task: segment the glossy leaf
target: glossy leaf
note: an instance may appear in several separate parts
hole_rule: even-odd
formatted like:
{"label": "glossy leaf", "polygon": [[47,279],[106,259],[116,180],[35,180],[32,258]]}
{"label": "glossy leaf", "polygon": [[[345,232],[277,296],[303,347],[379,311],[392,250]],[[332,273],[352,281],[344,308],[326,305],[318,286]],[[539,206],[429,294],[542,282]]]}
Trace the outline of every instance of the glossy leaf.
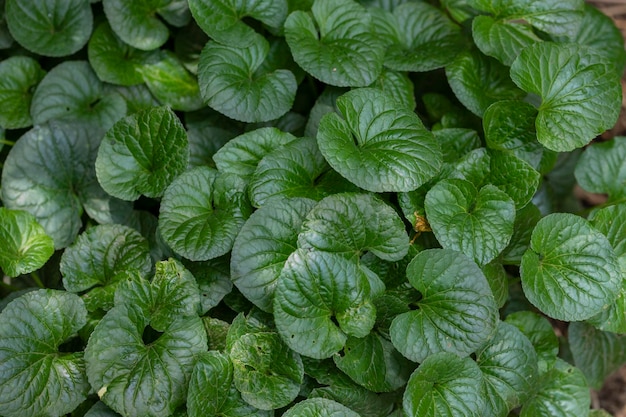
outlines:
{"label": "glossy leaf", "polygon": [[82,302],[78,296],[64,292],[46,289],[27,293],[9,303],[0,314],[0,412],[5,417],[38,416],[60,416],[72,411],[85,400],[91,389],[85,374],[85,363],[82,352],[70,353],[60,352],[58,347],[86,324],[87,312]]}
{"label": "glossy leaf", "polygon": [[13,56],[0,62],[0,126],[7,129],[25,128],[33,124],[30,112],[30,108],[34,89],[45,76],[45,72],[37,61],[32,58],[21,56]]}
{"label": "glossy leaf", "polygon": [[300,402],[288,410],[283,416],[286,417],[333,417],[337,416],[348,417],[359,417],[357,413],[335,401],[322,398],[312,398]]}
{"label": "glossy leaf", "polygon": [[229,256],[225,256],[202,262],[185,262],[184,265],[195,278],[198,286],[200,297],[200,314],[202,315],[218,305],[226,295],[232,291],[233,287],[230,277]]}
{"label": "glossy leaf", "polygon": [[595,229],[584,219],[571,214],[557,213],[546,216],[539,221],[532,234],[530,248],[523,254],[520,271],[523,288],[528,300],[549,316],[560,320],[573,321],[583,320],[592,317],[615,301],[622,283],[622,273],[615,252],[606,237]]}
{"label": "glossy leaf", "polygon": [[369,333],[374,323],[376,312],[370,298],[370,289],[369,278],[356,263],[334,253],[300,250],[294,252],[288,259],[281,273],[275,290],[274,307],[274,316],[277,328],[285,343],[293,350],[303,355],[320,359],[329,357],[343,348],[348,336],[363,337]]}
{"label": "glossy leaf", "polygon": [[169,31],[165,23],[158,18],[156,14],[162,12],[173,0],[139,0],[131,2],[127,2],[123,0],[104,0],[102,1],[105,14],[113,30],[120,39],[135,48],[148,51],[158,48],[166,42],[169,36]]}
{"label": "glossy leaf", "polygon": [[441,352],[451,352],[461,356],[469,355],[486,342],[493,332],[497,323],[497,307],[488,283],[479,267],[461,253],[445,249],[432,249],[420,252],[412,260],[407,268],[407,276],[412,286],[419,291],[421,297],[410,305],[413,310],[397,315],[392,322],[390,330],[391,340],[395,347],[410,360],[420,363],[433,354]]}
{"label": "glossy leaf", "polygon": [[370,194],[342,193],[329,196],[320,201],[308,214],[302,226],[298,239],[298,247],[310,250],[319,250],[344,254],[348,257],[355,256],[359,257],[364,251],[369,251],[384,260],[395,261],[402,259],[408,252],[408,238],[403,224],[401,220],[392,208],[379,199]]}
{"label": "glossy leaf", "polygon": [[166,243],[175,251],[186,258],[194,261],[211,259],[226,254],[231,248],[234,240],[246,217],[244,186],[239,178],[229,175],[219,176],[218,172],[208,167],[199,167],[182,174],[175,179],[165,191],[160,208],[159,229]]}
{"label": "glossy leaf", "polygon": [[586,149],[582,154],[576,166],[575,173],[576,179],[581,186],[586,190],[593,193],[607,193],[612,200],[616,200],[621,198],[626,197],[626,190],[623,185],[626,181],[626,137],[617,137],[610,141],[595,144]]}
{"label": "glossy leaf", "polygon": [[510,66],[515,59],[524,48],[542,40],[540,39],[526,22],[522,24],[514,19],[512,21],[505,18],[501,18],[497,19],[491,16],[482,15],[475,17],[472,23],[472,34],[474,41],[480,50],[485,54],[495,58],[505,65]]}
{"label": "glossy leaf", "polygon": [[443,247],[467,254],[479,265],[485,265],[495,258],[508,244],[512,235],[515,216],[515,207],[513,201],[502,191],[491,185],[487,185],[478,190],[469,181],[453,179],[439,182],[426,194],[425,207],[428,220],[436,237]]}
{"label": "glossy leaf", "polygon": [[619,114],[621,99],[621,90],[616,73],[611,65],[606,63],[606,59],[591,49],[573,44],[559,44],[543,42],[531,46],[523,50],[511,66],[511,79],[523,90],[537,95],[541,98],[536,121],[537,140],[549,149],[556,151],[569,151],[584,146],[592,139],[614,125]]}
{"label": "glossy leaf", "polygon": [[272,311],[273,297],[278,278],[288,257],[296,249],[298,236],[303,221],[309,211],[316,204],[314,200],[303,198],[293,198],[289,199],[275,199],[254,212],[242,227],[235,240],[232,251],[231,260],[232,280],[235,286],[252,302],[260,308],[266,311]]}
{"label": "glossy leaf", "polygon": [[431,133],[427,131],[415,113],[407,108],[399,107],[394,99],[379,90],[368,88],[353,90],[338,98],[336,104],[340,114],[330,113],[324,116],[320,122],[317,139],[320,150],[330,165],[343,176],[356,185],[368,191],[378,192],[414,190],[437,174],[441,166],[441,153]]}
{"label": "glossy leaf", "polygon": [[270,121],[284,115],[291,108],[296,94],[297,84],[294,74],[289,69],[283,69],[271,62],[266,63],[270,49],[269,43],[262,38],[245,47],[222,45],[214,41],[208,42],[202,51],[198,68],[198,76],[201,96],[210,107],[233,119],[249,123]]}
{"label": "glossy leaf", "polygon": [[451,353],[442,352],[427,357],[409,379],[403,398],[403,409],[408,417],[449,417],[460,416],[477,417],[482,416],[484,404],[483,391],[483,377],[481,371],[474,361],[469,358],[461,358]]}
{"label": "glossy leaf", "polygon": [[364,8],[353,0],[316,0],[311,10],[313,16],[303,11],[291,12],[284,25],[286,39],[295,62],[307,72],[326,84],[342,87],[364,87],[370,85],[381,73],[385,46],[371,29],[371,17]]}
{"label": "glossy leaf", "polygon": [[34,0],[26,3],[20,0],[7,0],[5,6],[5,16],[9,31],[18,43],[30,51],[40,55],[58,57],[70,55],[81,49],[87,42],[91,34],[93,22],[93,16],[90,4],[84,0]]}
{"label": "glossy leaf", "polygon": [[54,252],[54,242],[37,221],[33,215],[25,211],[8,209],[1,206],[0,211],[0,241],[4,242],[3,249],[0,253],[0,267],[6,276],[14,277],[35,271],[42,267]]}
{"label": "glossy leaf", "polygon": [[189,157],[189,152],[186,133],[180,121],[171,109],[164,107],[157,107],[136,113],[117,122],[113,128],[109,130],[102,141],[95,164],[98,180],[105,191],[118,198],[131,201],[137,199],[142,194],[148,197],[160,197],[174,178],[186,169]]}
{"label": "glossy leaf", "polygon": [[510,314],[506,318],[505,322],[515,326],[530,340],[537,354],[538,360],[544,362],[538,367],[541,372],[545,371],[546,367],[552,367],[557,357],[559,350],[559,341],[551,324],[545,317],[537,313],[530,311],[521,311]]}

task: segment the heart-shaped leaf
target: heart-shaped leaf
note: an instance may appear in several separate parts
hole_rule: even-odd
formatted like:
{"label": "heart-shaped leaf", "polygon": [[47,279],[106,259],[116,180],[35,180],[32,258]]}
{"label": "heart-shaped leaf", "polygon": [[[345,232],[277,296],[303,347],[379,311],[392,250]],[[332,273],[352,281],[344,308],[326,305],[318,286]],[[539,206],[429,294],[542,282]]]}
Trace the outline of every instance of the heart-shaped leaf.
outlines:
{"label": "heart-shaped leaf", "polygon": [[445,249],[429,249],[421,252],[414,257],[407,268],[407,276],[412,286],[417,289],[421,297],[410,305],[414,310],[397,315],[392,322],[390,329],[391,341],[402,354],[412,361],[421,363],[430,355],[440,352],[450,352],[463,356],[470,354],[487,341],[495,329],[497,322],[497,306],[487,280],[478,266],[461,253]]}
{"label": "heart-shaped leaf", "polygon": [[101,143],[95,165],[98,180],[106,192],[118,198],[129,201],[136,200],[141,194],[151,197],[161,197],[172,180],[187,168],[189,156],[188,142],[183,125],[171,109],[164,107],[156,107],[130,115],[119,121],[107,133]]}
{"label": "heart-shaped leaf", "polygon": [[535,34],[531,26],[525,21],[520,22],[515,20],[511,21],[507,19],[498,19],[488,15],[481,15],[475,17],[472,23],[472,36],[478,48],[485,54],[496,59],[505,65],[510,66],[515,59],[524,48],[542,40]]}
{"label": "heart-shaped leaf", "polygon": [[264,39],[259,39],[245,47],[222,45],[214,41],[209,41],[202,51],[198,68],[198,76],[201,96],[210,107],[233,119],[250,123],[270,121],[284,115],[292,106],[296,94],[297,84],[294,74],[289,70],[281,68],[280,63],[267,62],[271,45]]}
{"label": "heart-shaped leaf", "polygon": [[302,223],[307,214],[316,203],[314,200],[302,198],[292,198],[288,199],[276,199],[266,204],[252,214],[241,229],[236,238],[232,250],[231,261],[232,281],[246,298],[265,311],[271,312],[274,292],[277,280],[290,254],[296,249],[298,237]]}
{"label": "heart-shaped leaf", "polygon": [[451,353],[442,352],[427,357],[410,377],[403,398],[403,409],[408,417],[454,417],[458,416],[479,417],[483,415],[484,400],[483,383],[483,377],[479,368],[471,358],[461,358]]}
{"label": "heart-shaped leaf", "polygon": [[508,244],[512,235],[515,216],[515,205],[508,195],[494,186],[487,185],[478,190],[469,181],[454,179],[440,181],[426,193],[425,208],[428,220],[437,239],[443,247],[455,250],[468,255],[480,265],[485,265],[495,258]]}
{"label": "heart-shaped leaf", "polygon": [[298,247],[309,250],[313,249],[344,254],[348,257],[360,257],[363,252],[369,251],[384,260],[395,261],[402,259],[408,252],[409,242],[403,222],[392,208],[376,197],[370,194],[342,193],[329,196],[320,201],[308,214],[302,225],[298,240]]}
{"label": "heart-shaped leaf", "polygon": [[0,314],[0,413],[7,417],[38,416],[59,416],[71,412],[86,399],[91,390],[85,374],[85,364],[82,352],[66,353],[59,351],[59,346],[70,338],[84,326],[87,320],[87,312],[79,296],[70,293],[53,290],[40,290],[27,293],[9,303]]}
{"label": "heart-shaped leaf", "polygon": [[165,191],[160,208],[159,229],[165,242],[176,252],[188,259],[196,261],[216,258],[230,251],[235,238],[245,221],[247,200],[245,197],[243,181],[232,174],[219,175],[217,171],[208,167],[198,167],[183,173],[175,179]]}
{"label": "heart-shaped leaf", "polygon": [[303,11],[291,12],[284,25],[286,39],[295,62],[307,72],[326,84],[343,87],[364,87],[370,85],[381,73],[385,46],[371,29],[371,18],[366,9],[352,0],[315,0],[311,9],[312,15]]}
{"label": "heart-shaped leaf", "polygon": [[586,190],[593,193],[608,193],[611,200],[617,200],[626,197],[626,137],[617,137],[612,140],[595,144],[587,148],[578,161],[576,168],[574,173],[579,184]]}
{"label": "heart-shaped leaf", "polygon": [[541,219],[533,231],[531,239],[531,245],[522,258],[520,271],[524,292],[529,301],[548,316],[565,321],[577,321],[590,318],[614,302],[622,286],[622,272],[613,248],[605,236],[594,228],[583,218],[568,213],[554,213]]}
{"label": "heart-shaped leaf", "polygon": [[21,210],[11,210],[1,206],[0,211],[0,241],[5,242],[3,249],[0,253],[0,267],[5,275],[14,277],[35,271],[42,267],[54,252],[54,242],[32,214]]}
{"label": "heart-shaped leaf", "polygon": [[279,333],[290,348],[303,355],[320,359],[329,357],[342,349],[348,336],[365,337],[373,327],[376,314],[375,309],[370,299],[370,287],[369,278],[356,262],[349,260],[338,254],[298,249],[292,253],[285,264],[280,276],[275,290],[274,307],[274,316]]}
{"label": "heart-shaped leaf", "polygon": [[32,58],[21,56],[13,56],[0,62],[0,126],[7,129],[11,129],[24,128],[32,125],[32,119],[30,113],[30,108],[34,89],[44,77],[46,73],[41,67],[37,61]]}
{"label": "heart-shaped leaf", "polygon": [[559,352],[559,341],[551,324],[546,317],[537,313],[530,311],[519,311],[506,316],[506,322],[515,326],[530,340],[538,357],[540,373],[553,366]]}
{"label": "heart-shaped leaf", "polygon": [[32,52],[45,56],[58,57],[70,55],[80,50],[87,42],[91,34],[93,22],[93,17],[90,2],[82,0],[34,0],[27,2],[19,0],[7,0],[5,5],[5,17],[10,33],[20,45]]}
{"label": "heart-shaped leaf", "polygon": [[441,165],[441,152],[431,133],[426,130],[417,115],[411,109],[399,107],[396,100],[377,89],[364,88],[353,90],[338,98],[336,104],[340,114],[330,113],[324,116],[320,122],[317,139],[320,150],[330,165],[343,176],[356,185],[369,191],[378,192],[414,190],[437,174]]}
{"label": "heart-shaped leaf", "polygon": [[536,122],[537,140],[547,148],[556,151],[569,151],[584,146],[595,137],[613,126],[617,119],[621,105],[621,89],[618,76],[612,65],[608,64],[605,57],[587,47],[574,44],[559,44],[548,42],[541,42],[524,49],[512,64],[510,74],[512,80],[523,90],[538,95],[541,99]]}

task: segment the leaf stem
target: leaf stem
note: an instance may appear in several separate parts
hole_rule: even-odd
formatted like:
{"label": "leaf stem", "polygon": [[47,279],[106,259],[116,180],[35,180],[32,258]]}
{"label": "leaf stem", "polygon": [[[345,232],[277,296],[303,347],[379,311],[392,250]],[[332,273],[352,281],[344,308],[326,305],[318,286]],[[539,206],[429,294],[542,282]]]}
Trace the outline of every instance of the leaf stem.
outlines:
{"label": "leaf stem", "polygon": [[45,288],[45,286],[42,281],[39,275],[36,271],[34,271],[30,273],[30,274],[32,278],[35,282],[39,288]]}
{"label": "leaf stem", "polygon": [[4,139],[0,139],[0,144],[9,146],[13,146],[15,145],[15,141],[12,141]]}
{"label": "leaf stem", "polygon": [[11,291],[18,291],[19,289],[19,288],[7,283],[2,280],[0,280],[0,287],[7,289]]}

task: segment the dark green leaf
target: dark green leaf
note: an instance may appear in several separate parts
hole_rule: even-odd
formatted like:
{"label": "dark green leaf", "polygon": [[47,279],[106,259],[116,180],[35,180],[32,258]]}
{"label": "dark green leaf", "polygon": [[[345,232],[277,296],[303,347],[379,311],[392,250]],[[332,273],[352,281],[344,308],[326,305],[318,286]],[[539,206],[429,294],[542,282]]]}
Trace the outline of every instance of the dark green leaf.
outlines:
{"label": "dark green leaf", "polygon": [[34,89],[45,76],[45,72],[35,59],[23,56],[13,56],[0,62],[0,126],[7,129],[25,128],[33,124],[30,113],[30,108]]}
{"label": "dark green leaf", "polygon": [[372,84],[382,71],[384,44],[371,29],[371,17],[364,8],[353,0],[315,0],[312,9],[312,15],[303,11],[291,12],[285,23],[285,36],[291,50],[295,62],[310,74],[326,84],[343,87],[363,87]]}
{"label": "dark green leaf", "polygon": [[545,317],[536,313],[529,311],[521,311],[510,314],[506,318],[506,322],[515,326],[530,340],[537,354],[538,359],[544,363],[540,365],[540,372],[546,371],[546,367],[552,367],[557,357],[559,350],[559,341],[551,324]]}
{"label": "dark green leaf", "polygon": [[620,199],[626,196],[626,137],[617,137],[610,141],[597,143],[587,148],[582,154],[578,162],[574,173],[579,184],[586,190],[593,193],[607,193],[612,200]]}
{"label": "dark green leaf", "polygon": [[202,315],[219,304],[225,296],[231,292],[233,286],[230,277],[229,256],[224,256],[204,262],[185,262],[186,267],[196,279],[199,288],[201,308],[199,313]]}
{"label": "dark green leaf", "polygon": [[292,407],[282,416],[285,417],[333,417],[337,416],[348,417],[360,417],[357,413],[335,401],[323,398],[312,398],[301,402]]}
{"label": "dark green leaf", "polygon": [[25,211],[8,209],[0,206],[0,241],[4,242],[2,251],[0,251],[0,267],[6,276],[14,277],[35,271],[42,267],[54,252],[54,243],[51,237],[47,235],[45,231],[33,215]]}
{"label": "dark green leaf", "polygon": [[168,5],[172,3],[172,0],[133,0],[131,3],[124,0],[104,0],[102,1],[105,14],[114,32],[120,38],[126,43],[135,48],[148,51],[158,48],[164,44],[169,37],[169,31],[165,23],[156,16],[157,13],[161,13]]}
{"label": "dark green leaf", "polygon": [[460,356],[468,355],[484,344],[494,331],[497,323],[497,307],[486,278],[476,264],[459,252],[445,249],[433,249],[420,252],[411,262],[407,268],[407,276],[412,286],[419,291],[421,298],[410,305],[414,310],[400,314],[393,320],[390,330],[391,339],[395,347],[405,356],[414,362],[422,362],[430,355],[440,352],[452,352]]}
{"label": "dark green leaf", "polygon": [[557,213],[546,216],[539,221],[532,234],[530,247],[522,257],[520,272],[524,291],[529,301],[550,317],[566,321],[575,321],[587,319],[597,314],[615,301],[622,284],[622,273],[615,252],[606,237],[595,229],[584,219],[571,214]]}
{"label": "dark green leaf", "polygon": [[[374,83],[369,86],[370,87],[377,88],[396,99],[400,106],[415,110],[416,105],[414,87],[413,83],[407,73],[384,69],[381,74]],[[310,136],[316,136],[316,133]]]}
{"label": "dark green leaf", "polygon": [[19,0],[6,0],[5,16],[9,31],[18,43],[28,50],[40,55],[56,57],[71,55],[81,49],[88,41],[92,31],[93,17],[90,4],[85,0],[34,0],[27,2]]}
{"label": "dark green leaf", "polygon": [[72,411],[85,400],[91,389],[85,374],[85,364],[82,352],[70,353],[60,352],[58,347],[86,324],[87,312],[80,298],[74,294],[53,290],[40,290],[27,293],[9,303],[0,314],[0,413],[7,417],[40,416],[60,416]]}
{"label": "dark green leaf", "polygon": [[427,357],[413,374],[409,380],[403,399],[403,408],[408,417],[454,417],[458,416],[477,417],[483,416],[483,408],[485,402],[483,388],[483,377],[480,369],[471,358],[461,358],[454,354],[445,352],[441,352]]}
{"label": "dark green leaf", "polygon": [[537,140],[548,148],[557,151],[569,151],[584,146],[595,137],[614,125],[619,114],[621,102],[621,90],[618,77],[613,66],[607,63],[606,58],[588,47],[574,44],[558,44],[547,42],[541,42],[524,49],[511,66],[511,78],[522,90],[535,94],[541,98],[536,121]]}
{"label": "dark green leaf", "polygon": [[475,42],[479,49],[485,54],[495,58],[504,64],[510,66],[515,59],[524,48],[532,44],[541,40],[533,31],[527,22],[521,23],[515,20],[497,19],[491,16],[482,15],[475,17],[472,23],[472,35]]}
{"label": "dark green leaf", "polygon": [[350,91],[337,99],[337,105],[340,115],[336,113],[326,114],[320,122],[317,139],[320,150],[330,165],[343,176],[361,188],[374,192],[399,191],[412,191],[436,175],[439,171],[441,164],[441,152],[431,133],[426,130],[417,115],[411,109],[399,107],[397,101],[378,89],[364,88]]}
{"label": "dark green leaf", "polygon": [[182,124],[172,110],[165,107],[156,107],[136,113],[121,120],[108,131],[100,146],[95,166],[98,179],[105,191],[118,198],[131,201],[143,194],[149,197],[160,197],[173,179],[187,168],[189,155],[186,133]]}
{"label": "dark green leaf", "polygon": [[501,254],[502,263],[519,265],[524,252],[529,248],[532,231],[542,216],[537,206],[531,203],[524,206],[524,208],[517,210],[515,220],[513,234],[509,244]]}

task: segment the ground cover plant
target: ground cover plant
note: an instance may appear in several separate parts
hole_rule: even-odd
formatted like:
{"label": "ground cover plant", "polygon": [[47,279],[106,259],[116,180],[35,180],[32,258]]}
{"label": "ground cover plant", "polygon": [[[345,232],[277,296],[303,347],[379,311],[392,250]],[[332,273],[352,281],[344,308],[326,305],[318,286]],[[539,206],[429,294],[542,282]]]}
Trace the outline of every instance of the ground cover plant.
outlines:
{"label": "ground cover plant", "polygon": [[[595,139],[616,123],[621,103],[620,79],[626,59],[621,35],[607,17],[579,0],[444,0],[440,1],[354,0],[0,0],[0,157],[2,162],[0,224],[0,417],[330,416],[361,417],[498,416],[552,417],[609,415],[590,408],[590,394],[626,357],[626,136],[604,141]],[[574,187],[606,196],[602,205],[585,208],[574,195]]]}

